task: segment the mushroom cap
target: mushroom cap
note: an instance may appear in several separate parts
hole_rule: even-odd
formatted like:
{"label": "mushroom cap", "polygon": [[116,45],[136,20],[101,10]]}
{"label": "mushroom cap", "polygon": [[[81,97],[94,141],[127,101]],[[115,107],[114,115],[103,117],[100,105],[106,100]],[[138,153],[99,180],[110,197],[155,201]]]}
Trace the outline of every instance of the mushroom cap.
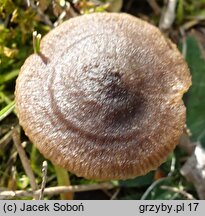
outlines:
{"label": "mushroom cap", "polygon": [[183,131],[186,115],[186,110],[181,97],[188,89],[191,84],[191,77],[186,63],[174,44],[163,36],[157,28],[133,16],[121,13],[94,13],[73,18],[65,22],[47,34],[41,41],[41,53],[31,55],[25,62],[21,69],[16,86],[16,107],[20,123],[30,139],[37,147],[43,155],[54,163],[80,176],[90,179],[127,179],[142,175],[156,168],[165,161],[168,155],[175,147]]}

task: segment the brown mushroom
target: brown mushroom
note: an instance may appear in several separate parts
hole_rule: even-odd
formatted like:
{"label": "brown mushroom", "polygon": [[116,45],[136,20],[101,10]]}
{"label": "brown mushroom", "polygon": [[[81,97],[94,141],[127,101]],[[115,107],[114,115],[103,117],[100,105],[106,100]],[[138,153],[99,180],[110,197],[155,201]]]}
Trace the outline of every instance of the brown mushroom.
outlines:
{"label": "brown mushroom", "polygon": [[21,68],[16,87],[16,107],[20,122],[26,134],[46,158],[50,159],[53,163],[63,167],[79,176],[91,179],[125,179],[143,175],[156,168],[165,161],[168,155],[175,147],[182,133],[185,122],[185,107],[182,100],[182,96],[188,89],[191,84],[191,77],[186,63],[174,44],[163,36],[157,28],[137,18],[126,14],[108,13],[95,13],[70,19],[53,30],[42,39],[41,46],[41,55],[34,54],[29,57]]}

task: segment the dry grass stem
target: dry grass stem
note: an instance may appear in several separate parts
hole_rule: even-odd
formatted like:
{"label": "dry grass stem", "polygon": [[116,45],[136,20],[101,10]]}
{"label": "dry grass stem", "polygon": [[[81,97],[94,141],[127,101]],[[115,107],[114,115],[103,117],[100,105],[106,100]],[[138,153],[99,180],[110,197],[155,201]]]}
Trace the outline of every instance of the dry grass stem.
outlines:
{"label": "dry grass stem", "polygon": [[[12,131],[13,134],[12,135],[13,141],[15,145],[21,161],[26,174],[28,177],[29,178],[31,187],[33,191],[37,190],[38,187],[35,181],[35,177],[30,165],[30,163],[27,157],[23,147],[22,146],[20,138],[20,135],[16,128],[13,128]],[[38,197],[34,195],[34,199],[37,199]]]}
{"label": "dry grass stem", "polygon": [[110,199],[113,200],[115,200],[120,192],[121,188],[117,188],[116,190]]}
{"label": "dry grass stem", "polygon": [[36,10],[36,12],[44,23],[52,28],[53,28],[53,24],[47,15],[43,13],[43,11],[35,4],[33,0],[25,0],[27,5],[33,9],[35,12]]}
{"label": "dry grass stem", "polygon": [[43,198],[45,188],[46,184],[47,176],[47,170],[48,166],[47,161],[45,161],[43,162],[42,171],[42,176],[43,174],[41,188],[39,198],[39,200],[42,200]]}
{"label": "dry grass stem", "polygon": [[172,25],[175,19],[176,13],[175,15],[176,9],[176,7],[178,0],[169,0],[167,6],[162,14],[160,21],[159,26],[160,29],[165,31],[171,28]]}
{"label": "dry grass stem", "polygon": [[[106,182],[106,183],[93,184],[87,185],[66,186],[59,186],[55,187],[45,188],[44,192],[44,196],[46,195],[50,195],[49,196],[63,193],[72,192],[79,192],[96,190],[105,189],[110,190],[108,189],[112,189],[116,186],[110,182]],[[1,191],[0,194],[0,199],[7,199],[23,197],[32,197],[34,193],[35,197],[36,196],[39,196],[41,192],[41,189],[34,191],[31,189],[27,190],[23,190],[11,191]]]}
{"label": "dry grass stem", "polygon": [[0,140],[0,149],[4,149],[7,144],[12,140],[12,131],[8,131]]}
{"label": "dry grass stem", "polygon": [[147,0],[148,3],[153,10],[156,15],[160,15],[161,13],[161,9],[156,1],[157,0]]}
{"label": "dry grass stem", "polygon": [[195,200],[195,198],[190,194],[185,191],[179,189],[179,188],[167,186],[163,185],[165,186],[161,186],[161,189],[171,191],[169,192],[174,192],[180,194],[186,198],[186,199],[191,200]]}

